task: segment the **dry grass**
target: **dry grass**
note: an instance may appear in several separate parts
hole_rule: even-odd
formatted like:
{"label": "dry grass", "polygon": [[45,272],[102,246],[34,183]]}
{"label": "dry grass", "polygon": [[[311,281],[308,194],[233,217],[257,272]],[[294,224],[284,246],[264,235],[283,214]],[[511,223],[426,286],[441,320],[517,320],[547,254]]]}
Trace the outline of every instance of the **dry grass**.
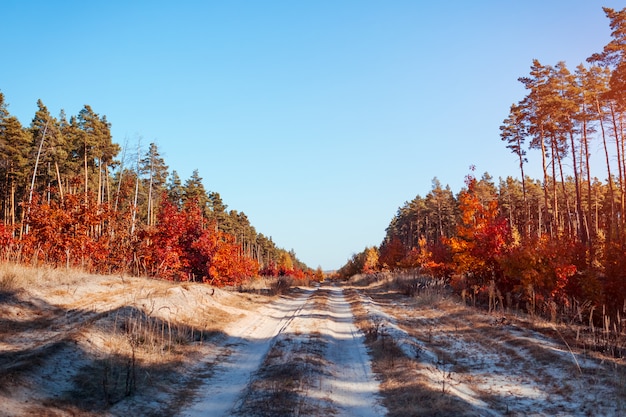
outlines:
{"label": "dry grass", "polygon": [[[236,414],[243,416],[330,416],[336,412],[327,404],[311,397],[310,390],[314,387],[318,388],[319,382],[319,377],[327,372],[328,363],[325,357],[327,341],[316,331],[304,334],[298,332],[292,333],[281,333],[276,338],[258,371],[254,375],[244,397],[243,401]],[[319,289],[309,301],[315,311],[323,309],[328,297]]]}
{"label": "dry grass", "polygon": [[[128,306],[104,315],[94,322],[87,324],[69,340],[61,345],[60,349],[67,349],[71,343],[80,346],[80,362],[70,375],[69,388],[56,397],[42,400],[45,407],[54,407],[64,410],[77,407],[87,413],[98,413],[109,409],[123,400],[136,394],[145,394],[155,391],[165,391],[170,387],[177,387],[184,391],[185,387],[180,384],[184,380],[181,367],[198,358],[201,353],[200,345],[207,342],[216,333],[204,329],[200,329],[178,322],[170,322],[148,315],[143,311]],[[53,355],[49,354],[42,358],[41,365],[53,359]],[[161,408],[155,415],[167,415],[167,407]]]}
{"label": "dry grass", "polygon": [[309,286],[312,284],[312,280],[308,278],[302,279],[296,279],[290,276],[281,276],[277,277],[257,277],[249,280],[236,287],[236,290],[242,293],[249,293],[270,296],[276,296],[287,293],[295,286]]}
{"label": "dry grass", "polygon": [[243,403],[238,412],[239,415],[252,416],[296,415],[300,408],[300,397],[306,385],[306,370],[302,362],[297,363],[286,356],[291,353],[286,350],[291,343],[288,338],[275,343],[266,357],[260,371],[255,376]]}
{"label": "dry grass", "polygon": [[28,275],[25,273],[24,268],[18,266],[14,264],[6,263],[0,263],[0,302],[2,297],[6,297],[18,291],[24,287],[27,280]]}
{"label": "dry grass", "polygon": [[273,344],[262,365],[254,376],[237,415],[246,416],[307,416],[334,415],[333,410],[316,400],[312,400],[308,394],[311,387],[315,385],[317,380],[317,375],[322,375],[327,364],[324,358],[324,342],[316,332],[300,337],[296,335],[281,335],[277,341]]}
{"label": "dry grass", "polygon": [[[478,415],[489,409],[497,413],[520,415],[528,413],[571,413],[574,409],[565,404],[581,404],[576,412],[582,414],[613,410],[620,416],[626,400],[623,384],[626,379],[626,369],[621,360],[580,348],[576,342],[583,339],[581,332],[572,331],[568,326],[502,312],[489,313],[469,306],[439,288],[414,290],[416,281],[411,277],[400,277],[354,289],[351,296],[353,310],[359,319],[361,329],[369,335],[368,344],[374,359],[373,367],[381,377],[383,397],[391,415]],[[392,320],[398,328],[392,333],[402,344],[402,349],[394,345],[397,341],[385,334],[386,320]],[[415,345],[417,359],[407,352],[405,337]],[[534,402],[531,398],[545,396],[547,403]],[[422,347],[428,354],[419,359]],[[380,324],[381,314],[387,318]],[[439,404],[434,393],[439,393]],[[463,399],[468,392],[471,398]]]}
{"label": "dry grass", "polygon": [[[85,330],[85,336],[92,337],[101,335],[101,345],[87,353],[88,359],[84,365],[79,368],[72,378],[72,389],[66,391],[61,398],[56,399],[55,404],[60,407],[77,406],[89,411],[102,411],[137,393],[146,394],[156,387],[160,390],[167,389],[168,385],[185,390],[180,384],[183,380],[180,367],[191,359],[198,358],[200,351],[197,344],[207,342],[213,333],[180,323],[172,323],[147,315],[144,311],[126,307],[104,317],[94,324],[92,328]],[[163,408],[158,414],[166,415],[167,408]]]}
{"label": "dry grass", "polygon": [[26,286],[56,286],[64,284],[77,284],[87,274],[75,269],[53,268],[44,266],[38,267],[33,267],[21,264],[17,264],[9,262],[0,262],[0,288],[8,283],[12,286],[18,288],[23,288]]}
{"label": "dry grass", "polygon": [[366,334],[366,344],[372,358],[372,368],[381,380],[381,395],[389,416],[432,416],[467,415],[467,404],[454,397],[447,395],[446,382],[446,371],[442,365],[441,372],[441,388],[437,389],[425,382],[425,378],[421,376],[424,366],[418,359],[419,352],[415,352],[416,357],[408,357],[392,338],[388,336],[377,320],[372,320],[363,306],[360,302],[358,294],[353,290],[347,290],[346,295],[351,305],[357,327]]}
{"label": "dry grass", "polygon": [[368,274],[358,274],[351,277],[346,283],[347,285],[357,287],[367,287],[373,285],[386,285],[390,283],[394,278],[393,274],[389,273],[385,273],[379,272],[380,273]]}

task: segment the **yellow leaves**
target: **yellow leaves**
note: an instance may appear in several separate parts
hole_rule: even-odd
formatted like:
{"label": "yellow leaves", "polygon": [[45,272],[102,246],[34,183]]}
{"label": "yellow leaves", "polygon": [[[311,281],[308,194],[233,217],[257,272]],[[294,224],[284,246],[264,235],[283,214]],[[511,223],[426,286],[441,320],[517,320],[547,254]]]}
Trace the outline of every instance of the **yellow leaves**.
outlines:
{"label": "yellow leaves", "polygon": [[378,268],[379,255],[378,251],[375,247],[365,248],[363,266],[362,273],[371,273],[375,272]]}
{"label": "yellow leaves", "polygon": [[279,269],[285,271],[289,271],[293,270],[293,261],[290,256],[288,252],[282,252],[279,259],[278,264]]}

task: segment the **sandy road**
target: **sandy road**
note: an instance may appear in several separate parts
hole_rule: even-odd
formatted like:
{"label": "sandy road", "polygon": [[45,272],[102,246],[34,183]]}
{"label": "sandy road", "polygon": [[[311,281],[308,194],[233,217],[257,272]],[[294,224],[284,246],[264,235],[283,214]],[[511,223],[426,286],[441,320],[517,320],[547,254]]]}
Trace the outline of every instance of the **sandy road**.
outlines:
{"label": "sandy road", "polygon": [[312,390],[312,396],[328,399],[330,406],[337,415],[379,416],[384,414],[384,410],[377,404],[375,400],[380,386],[372,374],[369,358],[363,342],[363,336],[354,325],[354,317],[341,289],[328,287],[318,290],[326,299],[326,304],[320,303],[311,307],[308,315],[297,317],[292,324],[295,329],[295,333],[309,334],[317,330],[326,347],[325,354],[327,372],[322,373],[318,390]]}
{"label": "sandy road", "polygon": [[[203,381],[191,406],[180,413],[183,417],[203,416],[260,415],[319,415],[322,409],[325,415],[346,416],[377,416],[386,414],[377,399],[378,383],[373,376],[361,333],[355,328],[353,315],[341,289],[328,286],[300,289],[297,293],[283,297],[259,310],[258,314],[243,319],[224,329],[228,336],[217,355],[219,362],[214,362],[213,370]],[[269,370],[281,368],[282,373],[278,381],[270,381]],[[293,408],[277,402],[286,397],[293,403]]]}

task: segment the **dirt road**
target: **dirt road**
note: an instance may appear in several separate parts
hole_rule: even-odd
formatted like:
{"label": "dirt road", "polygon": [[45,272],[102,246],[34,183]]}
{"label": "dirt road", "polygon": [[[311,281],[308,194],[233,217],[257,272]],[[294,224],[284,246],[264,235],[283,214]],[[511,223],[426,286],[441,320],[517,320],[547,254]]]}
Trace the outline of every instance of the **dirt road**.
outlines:
{"label": "dirt road", "polygon": [[384,415],[386,411],[377,403],[378,383],[372,373],[362,334],[355,327],[352,313],[341,288],[323,286],[316,288],[301,289],[290,296],[285,296],[262,308],[255,315],[232,324],[224,332],[229,335],[217,357],[224,358],[213,367],[213,375],[203,381],[193,405],[179,414],[184,417],[201,416],[259,415],[296,415],[377,416]]}
{"label": "dirt road", "polygon": [[[261,294],[253,286],[243,291],[226,291],[201,284],[166,282],[127,277],[70,275],[66,272],[35,269],[1,271],[0,267],[0,281],[3,276],[18,277],[17,283],[0,290],[0,416],[94,417],[139,415],[149,417],[242,416],[483,416],[624,415],[626,411],[626,359],[604,354],[585,341],[594,334],[582,324],[544,322],[517,312],[488,312],[467,306],[448,291],[435,287],[407,297],[406,287],[415,277],[390,277],[295,288],[280,296]],[[271,282],[262,282],[260,287],[265,293]]]}
{"label": "dirt road", "polygon": [[59,271],[11,269],[0,274],[19,277],[19,282],[0,293],[0,416],[42,415],[59,417],[64,416],[262,416],[291,415],[378,416],[386,414],[378,396],[379,386],[372,372],[362,333],[355,327],[353,314],[341,288],[330,285],[292,289],[287,295],[272,296],[224,291],[200,284],[167,282],[125,277],[69,275]]}

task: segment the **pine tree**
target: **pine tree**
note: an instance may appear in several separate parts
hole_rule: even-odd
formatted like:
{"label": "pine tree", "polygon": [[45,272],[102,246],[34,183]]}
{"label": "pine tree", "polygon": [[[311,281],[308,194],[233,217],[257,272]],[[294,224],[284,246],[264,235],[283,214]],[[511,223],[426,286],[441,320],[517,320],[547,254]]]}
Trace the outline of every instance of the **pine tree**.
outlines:
{"label": "pine tree", "polygon": [[168,176],[168,167],[161,156],[155,143],[150,143],[148,151],[140,161],[140,173],[144,178],[143,182],[144,188],[147,192],[146,223],[149,227],[156,223],[155,208],[159,206],[159,200],[165,190],[166,181]]}
{"label": "pine tree", "polygon": [[209,205],[211,210],[209,215],[210,219],[215,221],[218,229],[224,232],[237,236],[237,232],[233,223],[237,223],[236,211],[234,217],[235,217],[234,222],[230,215],[226,211],[228,207],[223,201],[219,193],[215,192],[210,192],[208,195]]}
{"label": "pine tree", "polygon": [[186,180],[183,189],[183,202],[188,202],[195,201],[203,214],[207,219],[210,215],[210,211],[209,198],[206,190],[202,182],[202,176],[201,178],[197,169],[192,172],[191,177]]}
{"label": "pine tree", "polygon": [[[85,198],[90,188],[98,194],[97,203],[103,202],[103,187],[107,184],[103,182],[103,177],[108,176],[108,169],[121,149],[118,144],[113,143],[110,131],[110,125],[105,116],[101,117],[96,113],[92,109],[89,105],[85,105],[75,120],[75,124],[78,129],[74,138],[76,151],[83,161],[84,185]],[[92,183],[90,186],[90,172],[96,175],[94,179],[92,176]]]}
{"label": "pine tree", "polygon": [[168,184],[167,185],[167,192],[168,198],[179,210],[182,206],[183,202],[184,191],[182,186],[182,182],[176,170],[173,170],[170,175]]}
{"label": "pine tree", "polygon": [[608,107],[615,145],[620,190],[619,201],[621,215],[617,230],[618,235],[622,235],[626,221],[624,214],[626,210],[626,186],[625,182],[626,172],[626,160],[624,138],[621,113],[626,109],[626,8],[616,12],[613,8],[603,7],[605,14],[610,21],[611,34],[612,38],[610,42],[604,46],[603,51],[592,55],[586,61],[611,69],[608,85],[609,89],[604,95],[608,102]]}
{"label": "pine tree", "polygon": [[21,216],[18,212],[18,204],[23,201],[26,196],[27,185],[28,181],[28,173],[31,168],[29,157],[31,149],[32,138],[31,133],[24,129],[16,117],[7,114],[0,101],[0,112],[5,114],[0,120],[0,170],[2,177],[3,203],[3,220],[5,224],[14,225],[17,223],[17,219]]}
{"label": "pine tree", "polygon": [[526,223],[529,217],[529,210],[526,192],[526,188],[524,164],[528,162],[526,155],[525,142],[528,135],[528,127],[525,122],[525,118],[520,105],[513,104],[510,109],[509,116],[504,120],[503,124],[500,128],[501,132],[500,138],[507,143],[507,148],[517,156],[520,171],[521,179],[523,202],[525,208],[524,215],[521,219],[524,225],[522,230],[526,230],[525,236],[527,231]]}
{"label": "pine tree", "polygon": [[34,139],[39,140],[43,139],[44,129],[46,133],[42,149],[43,150],[40,163],[46,168],[42,174],[46,178],[41,185],[49,191],[52,184],[56,181],[56,185],[61,201],[63,198],[63,183],[61,175],[65,173],[64,165],[63,161],[67,161],[69,153],[69,148],[62,134],[60,122],[51,116],[47,108],[40,99],[37,103],[38,109],[31,123],[30,129]]}
{"label": "pine tree", "polygon": [[432,189],[426,197],[425,202],[429,220],[429,228],[431,232],[428,234],[433,238],[427,242],[435,244],[440,243],[443,238],[451,237],[454,232],[456,226],[455,213],[456,201],[452,192],[449,186],[443,188],[439,180],[435,177],[432,181]]}

